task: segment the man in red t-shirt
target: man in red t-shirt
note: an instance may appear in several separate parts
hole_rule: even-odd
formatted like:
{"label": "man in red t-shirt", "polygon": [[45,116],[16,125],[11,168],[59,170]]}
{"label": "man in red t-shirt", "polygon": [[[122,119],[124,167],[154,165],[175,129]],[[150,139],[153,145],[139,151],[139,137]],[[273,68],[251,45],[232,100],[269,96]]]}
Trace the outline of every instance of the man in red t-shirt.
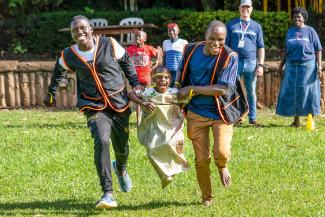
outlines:
{"label": "man in red t-shirt", "polygon": [[[153,66],[153,62],[151,61],[153,57],[157,58],[159,46],[158,49],[154,48],[153,46],[147,45],[145,43],[147,39],[147,34],[143,31],[140,30],[135,33],[135,39],[136,45],[132,45],[127,48],[127,52],[128,52],[135,66],[137,73],[139,82],[144,86],[149,86],[151,83],[151,79],[150,74]],[[156,61],[155,67],[156,66],[158,62]]]}

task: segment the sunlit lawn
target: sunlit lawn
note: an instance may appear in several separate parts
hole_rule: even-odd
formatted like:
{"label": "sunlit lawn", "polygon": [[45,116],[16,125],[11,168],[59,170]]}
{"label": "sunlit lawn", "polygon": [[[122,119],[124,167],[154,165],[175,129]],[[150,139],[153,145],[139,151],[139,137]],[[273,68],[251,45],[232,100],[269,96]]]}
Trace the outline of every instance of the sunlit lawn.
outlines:
{"label": "sunlit lawn", "polygon": [[200,193],[196,180],[192,147],[188,139],[185,153],[192,166],[191,170],[175,177],[174,181],[164,191],[160,187],[159,180],[146,158],[145,149],[137,142],[134,115],[131,121],[129,172],[134,183],[134,190],[129,193],[118,192],[114,176],[115,196],[120,207],[113,210],[96,210],[93,205],[100,198],[101,193],[93,160],[93,143],[87,128],[83,115],[77,111],[15,110],[11,111],[0,111],[0,216],[10,215],[25,216],[131,216],[270,216],[325,216],[325,116],[316,117],[316,130],[312,132],[306,131],[304,126],[297,129],[289,127],[292,120],[274,115],[272,111],[259,112],[259,118],[265,127],[258,129],[249,127],[246,122],[241,126],[235,128],[232,151],[232,158],[229,165],[233,180],[232,186],[226,189],[221,186],[215,165],[211,163],[215,201],[211,207],[203,207],[200,203]]}

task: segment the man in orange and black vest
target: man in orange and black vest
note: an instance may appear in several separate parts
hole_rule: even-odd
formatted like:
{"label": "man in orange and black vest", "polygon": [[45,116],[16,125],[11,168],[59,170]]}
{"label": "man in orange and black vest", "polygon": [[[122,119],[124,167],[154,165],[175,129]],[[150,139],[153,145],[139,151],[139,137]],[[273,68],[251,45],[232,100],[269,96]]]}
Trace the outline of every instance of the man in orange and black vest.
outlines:
{"label": "man in orange and black vest", "polygon": [[190,102],[186,105],[185,109],[187,112],[187,126],[188,136],[191,140],[193,145],[195,156],[195,163],[197,178],[202,194],[202,204],[207,206],[211,205],[213,198],[212,193],[210,163],[210,147],[209,136],[210,128],[212,129],[214,138],[213,153],[214,160],[219,172],[220,178],[223,185],[227,187],[230,183],[230,174],[227,168],[227,162],[229,161],[231,153],[231,142],[233,134],[233,125],[226,122],[218,107],[217,98],[218,95],[224,95],[229,87],[234,86],[236,81],[238,60],[237,53],[233,52],[229,47],[225,46],[225,41],[227,30],[225,24],[220,21],[213,20],[208,26],[205,37],[206,41],[194,44],[189,44],[185,49],[184,55],[178,71],[175,85],[181,87],[179,94],[179,98],[191,98]]}
{"label": "man in orange and black vest", "polygon": [[[55,105],[55,94],[58,89],[60,80],[64,77],[66,71],[72,71],[76,73],[78,83],[77,87],[78,97],[77,107],[84,113],[87,118],[87,123],[94,141],[94,160],[102,189],[103,195],[96,205],[96,208],[110,208],[117,207],[117,204],[113,197],[112,179],[111,172],[111,166],[118,178],[120,190],[124,192],[131,192],[132,183],[126,167],[129,151],[128,139],[129,137],[129,117],[131,113],[124,80],[124,74],[134,89],[140,89],[135,67],[124,48],[118,44],[116,40],[112,38],[100,37],[94,37],[92,34],[93,30],[87,17],[79,15],[73,18],[71,22],[71,35],[76,44],[64,49],[56,64],[47,93],[44,99],[44,104],[50,107]],[[111,163],[110,152],[110,141],[111,139],[115,155],[116,160]]]}

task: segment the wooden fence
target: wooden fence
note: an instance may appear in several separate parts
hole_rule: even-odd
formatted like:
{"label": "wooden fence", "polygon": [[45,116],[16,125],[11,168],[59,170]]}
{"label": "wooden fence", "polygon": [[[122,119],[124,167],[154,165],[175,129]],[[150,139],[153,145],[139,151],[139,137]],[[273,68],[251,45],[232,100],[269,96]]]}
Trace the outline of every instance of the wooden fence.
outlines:
{"label": "wooden fence", "polygon": [[[48,86],[50,82],[53,66],[54,68],[54,62],[29,62],[7,61],[0,61],[0,108],[27,108],[40,107],[44,106],[43,101],[44,94],[46,94]],[[76,76],[72,73],[67,73],[66,79],[64,79],[60,86],[56,99],[57,99],[57,108],[70,108],[75,106],[77,97],[76,90]]]}
{"label": "wooden fence", "polygon": [[[44,107],[43,98],[49,84],[52,72],[54,66],[54,62],[29,62],[7,61],[0,61],[0,108],[31,108]],[[263,77],[258,78],[257,87],[258,108],[269,107],[274,107],[277,101],[277,98],[280,86],[281,78],[276,76],[274,72],[277,70],[279,62],[275,61],[269,61],[264,64],[268,65]],[[77,97],[76,86],[76,78],[74,73],[68,73],[66,78],[61,84],[57,96],[57,108],[71,108],[75,106]],[[325,111],[325,78],[322,79],[321,86],[321,95],[322,93],[321,104],[322,110]],[[323,62],[323,68],[325,68],[325,62]]]}

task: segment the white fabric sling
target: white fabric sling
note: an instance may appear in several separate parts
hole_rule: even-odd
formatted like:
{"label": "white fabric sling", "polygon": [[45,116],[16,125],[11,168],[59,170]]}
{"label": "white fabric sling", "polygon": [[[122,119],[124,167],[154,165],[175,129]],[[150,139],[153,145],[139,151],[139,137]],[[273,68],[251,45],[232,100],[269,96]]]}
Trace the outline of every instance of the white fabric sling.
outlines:
{"label": "white fabric sling", "polygon": [[149,113],[144,112],[141,123],[138,129],[138,138],[141,144],[145,146],[147,150],[147,155],[150,161],[161,180],[162,188],[163,188],[171,182],[174,175],[185,171],[189,169],[189,166],[182,152],[184,144],[183,126],[184,124],[184,116],[177,104],[177,98],[176,94],[163,94],[155,92],[155,94],[144,96],[144,100],[153,102],[156,106],[153,112]]}

